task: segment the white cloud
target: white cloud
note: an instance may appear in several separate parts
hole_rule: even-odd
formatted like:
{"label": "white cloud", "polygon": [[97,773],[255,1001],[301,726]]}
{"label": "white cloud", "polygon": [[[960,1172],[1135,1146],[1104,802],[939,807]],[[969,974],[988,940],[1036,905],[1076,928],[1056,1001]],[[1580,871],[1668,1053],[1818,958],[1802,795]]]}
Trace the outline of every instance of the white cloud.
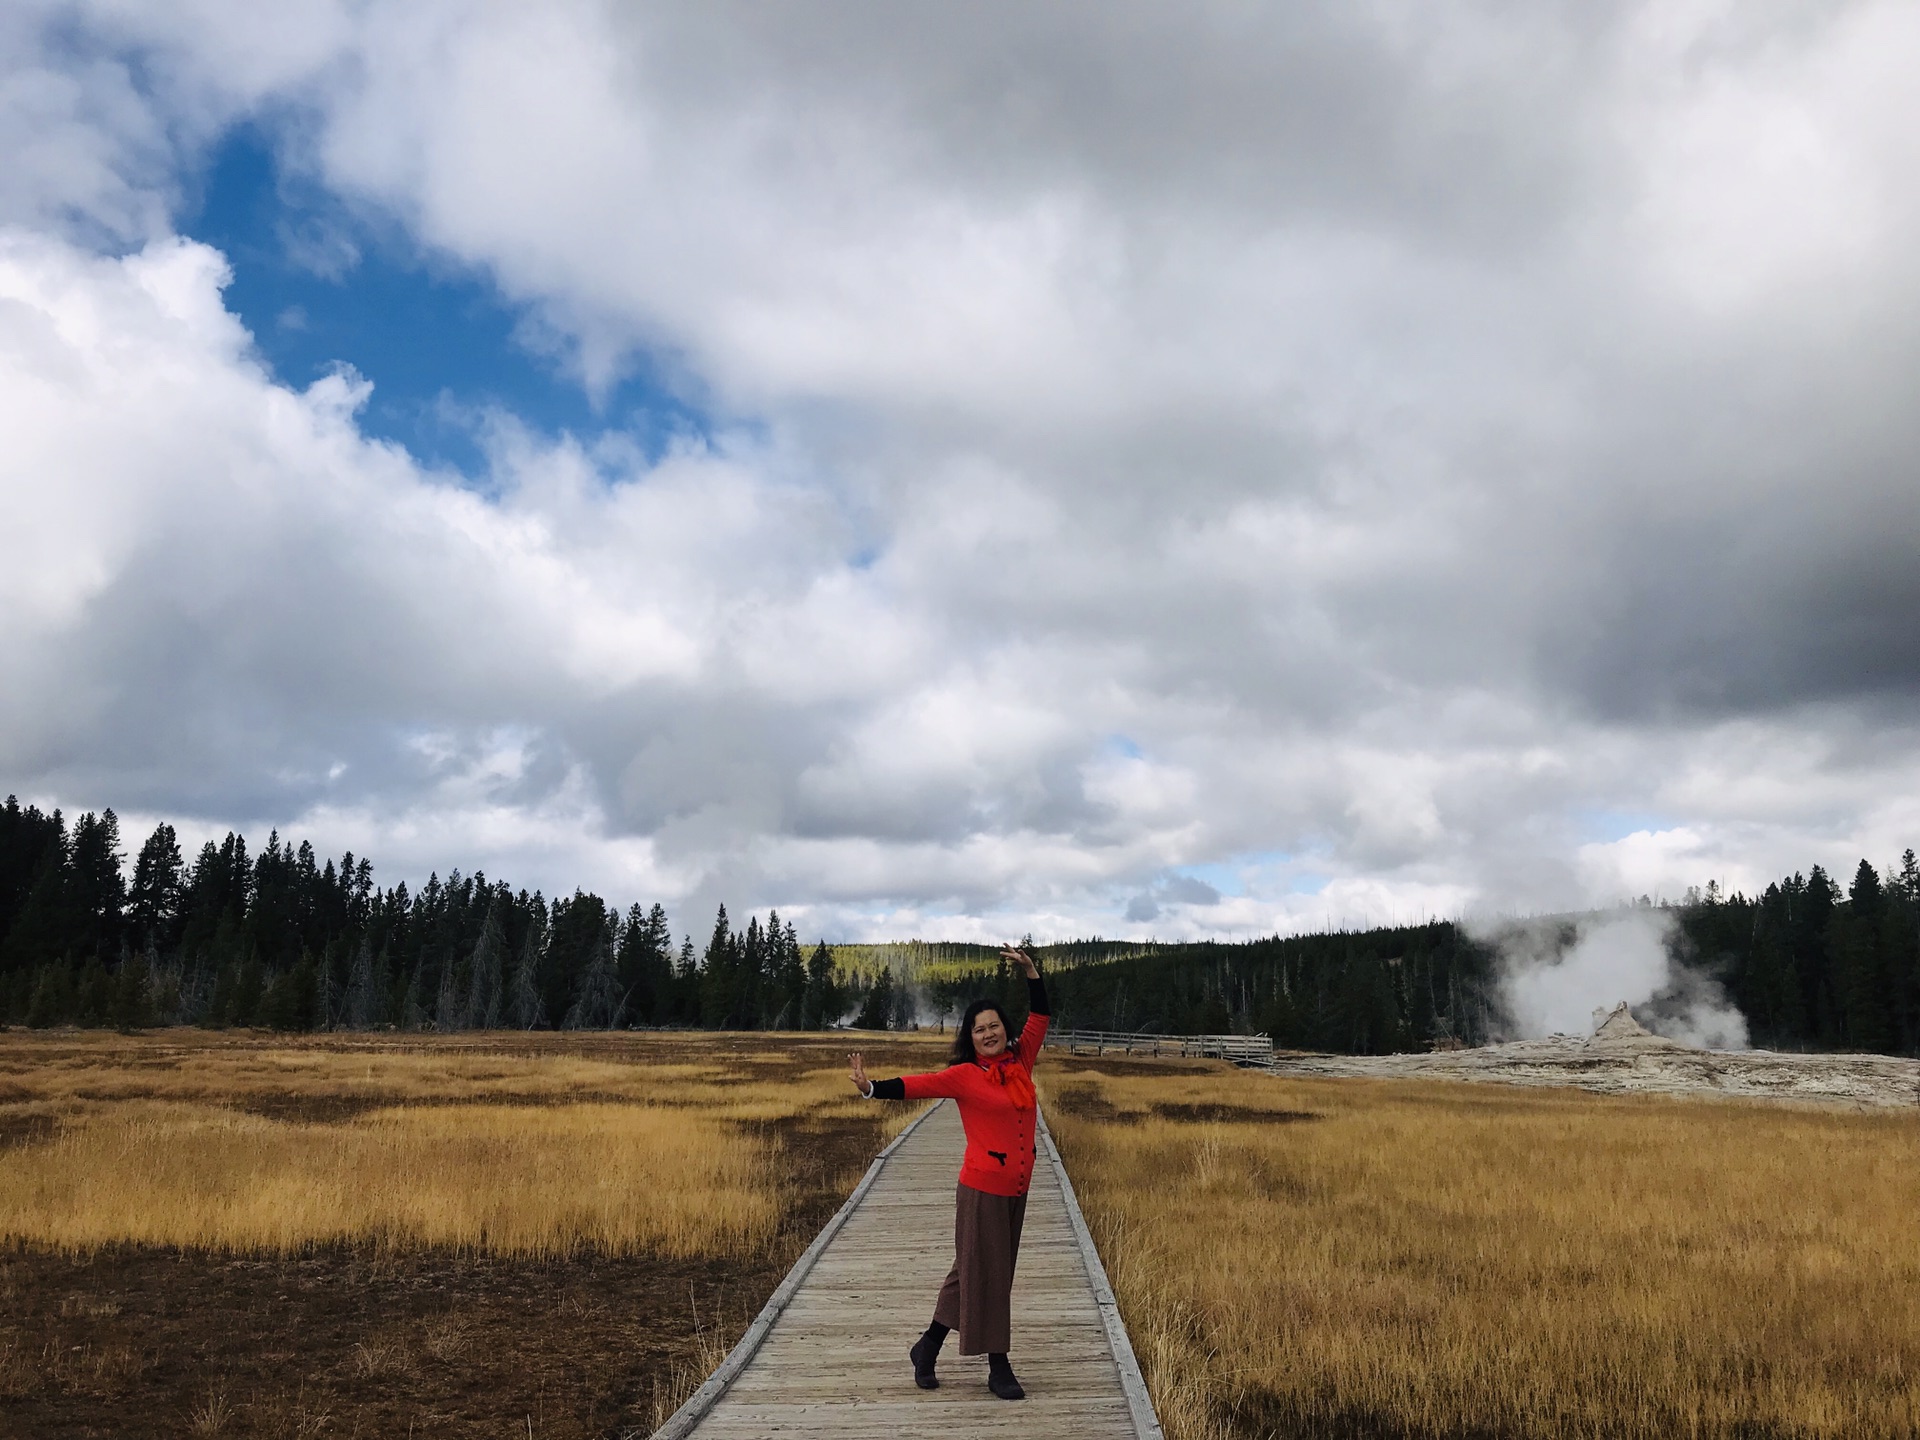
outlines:
{"label": "white cloud", "polygon": [[[403,870],[478,864],[529,884],[594,883],[688,906],[776,904],[845,933],[1117,930],[1129,905],[1170,935],[1616,899],[1908,843],[1913,736],[1899,709],[1920,684],[1910,363],[1916,324],[1911,71],[1920,35],[1903,7],[1866,3],[1792,21],[1670,5],[1525,17],[1468,6],[1166,12],[1150,5],[920,12],[463,3],[127,6],[13,11],[0,93],[0,217],[0,521],[12,539],[0,582],[0,764],[23,793],[325,834]],[[484,495],[360,434],[361,382],[346,373],[296,393],[269,378],[219,296],[223,257],[170,237],[168,219],[208,141],[241,116],[276,135],[285,165],[500,285],[601,389],[641,350],[714,421],[718,440],[648,461],[617,435],[551,441],[494,415]],[[1213,899],[1168,877],[1242,863],[1251,879]],[[1624,837],[1593,834],[1593,813],[1658,816]],[[342,236],[300,234],[316,266],[343,264]]]}

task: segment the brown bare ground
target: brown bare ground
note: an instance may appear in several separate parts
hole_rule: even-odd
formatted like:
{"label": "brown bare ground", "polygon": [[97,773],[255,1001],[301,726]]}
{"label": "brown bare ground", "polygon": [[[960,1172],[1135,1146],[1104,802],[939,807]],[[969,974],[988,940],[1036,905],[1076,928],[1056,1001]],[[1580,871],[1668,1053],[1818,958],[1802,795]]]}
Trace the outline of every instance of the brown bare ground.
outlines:
{"label": "brown bare ground", "polygon": [[1144,1075],[1114,1059],[1041,1067],[1042,1099],[1111,1275],[1169,1439],[1496,1440],[1566,1436],[1594,1440],[1890,1439],[1920,1435],[1919,1115],[1415,1081],[1287,1079],[1215,1065],[1203,1073]]}
{"label": "brown bare ground", "polygon": [[[171,1031],[135,1036],[7,1031],[0,1040],[0,1357],[0,1434],[41,1437],[256,1436],[644,1436],[725,1352],[905,1114],[864,1106],[843,1082],[845,1036],[660,1034],[298,1038]],[[750,1165],[734,1174],[765,1207],[766,1224],[743,1227],[719,1213],[704,1231],[694,1215],[667,1232],[647,1217],[674,1200],[668,1176],[651,1206],[617,1194],[537,1216],[554,1191],[525,1187],[521,1228],[463,1233],[460,1208],[436,1212],[442,1233],[361,1207],[347,1225],[299,1191],[317,1176],[340,1185],[339,1154],[418,1172],[420,1154],[436,1154],[458,1181],[511,1191],[515,1163],[593,1174],[597,1143],[672,1118]],[[925,1069],[939,1062],[930,1039],[866,1036],[856,1038],[879,1069]],[[502,1124],[516,1139],[469,1154],[446,1150],[447,1134],[495,1133]],[[170,1147],[225,1166],[196,1189],[192,1164],[163,1164]],[[253,1222],[275,1211],[300,1218],[276,1230]],[[362,1200],[400,1191],[345,1187]],[[367,1132],[406,1143],[368,1148]]]}

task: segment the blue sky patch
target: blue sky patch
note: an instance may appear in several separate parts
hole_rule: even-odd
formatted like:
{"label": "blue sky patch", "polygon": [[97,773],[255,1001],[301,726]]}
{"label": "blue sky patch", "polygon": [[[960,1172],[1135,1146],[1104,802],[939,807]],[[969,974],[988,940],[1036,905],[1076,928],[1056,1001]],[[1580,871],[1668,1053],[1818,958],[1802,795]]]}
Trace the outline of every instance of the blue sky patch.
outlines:
{"label": "blue sky patch", "polygon": [[1171,872],[1174,877],[1196,882],[1214,891],[1216,895],[1239,895],[1245,893],[1244,866],[1240,863],[1230,861],[1182,866]]}
{"label": "blue sky patch", "polygon": [[225,302],[240,317],[279,381],[300,390],[344,362],[373,383],[373,394],[359,421],[366,435],[402,444],[424,463],[478,477],[487,471],[479,425],[486,410],[506,410],[534,432],[588,436],[618,429],[654,459],[677,437],[709,435],[706,419],[663,386],[657,369],[642,362],[596,408],[580,381],[554,356],[540,353],[524,340],[531,312],[504,297],[486,274],[422,252],[397,224],[354,210],[313,181],[281,166],[267,131],[252,125],[234,128],[211,153],[179,230],[224,252],[234,273]]}
{"label": "blue sky patch", "polygon": [[1574,812],[1573,819],[1578,832],[1586,842],[1613,843],[1630,835],[1644,831],[1655,833],[1671,828],[1674,822],[1666,816],[1644,811],[1603,808],[1590,808]]}

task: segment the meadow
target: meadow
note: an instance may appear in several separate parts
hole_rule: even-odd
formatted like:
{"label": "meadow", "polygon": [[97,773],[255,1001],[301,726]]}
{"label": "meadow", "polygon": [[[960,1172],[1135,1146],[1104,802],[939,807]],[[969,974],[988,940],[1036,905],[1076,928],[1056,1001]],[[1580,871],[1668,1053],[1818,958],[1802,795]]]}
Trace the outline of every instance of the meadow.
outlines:
{"label": "meadow", "polygon": [[[863,1104],[844,1083],[844,1036],[686,1033],[303,1037],[176,1030],[135,1035],[0,1033],[0,1431],[38,1436],[645,1436],[710,1370],[908,1111]],[[1284,1079],[1216,1064],[1049,1056],[1038,1072],[1048,1115],[1109,1268],[1170,1440],[1324,1437],[1469,1440],[1912,1436],[1920,1431],[1919,1116],[1407,1081]],[[876,1069],[930,1068],[937,1037],[860,1037]]]}
{"label": "meadow", "polygon": [[1920,1433],[1920,1271],[1920,1114],[1829,1112],[1764,1105],[1406,1081],[1290,1080],[1254,1073],[1081,1061],[1041,1069],[1047,1113],[1108,1267],[1169,1440],[1239,1437],[1591,1437],[1602,1440],[1910,1437]]}
{"label": "meadow", "polygon": [[[500,1434],[645,1435],[707,1374],[907,1112],[862,1103],[846,1084],[839,1037],[651,1034],[287,1037],[174,1030],[130,1036],[9,1031],[0,1035],[0,1406],[14,1432],[39,1436]],[[882,1064],[925,1069],[932,1045],[903,1037],[865,1046]]]}

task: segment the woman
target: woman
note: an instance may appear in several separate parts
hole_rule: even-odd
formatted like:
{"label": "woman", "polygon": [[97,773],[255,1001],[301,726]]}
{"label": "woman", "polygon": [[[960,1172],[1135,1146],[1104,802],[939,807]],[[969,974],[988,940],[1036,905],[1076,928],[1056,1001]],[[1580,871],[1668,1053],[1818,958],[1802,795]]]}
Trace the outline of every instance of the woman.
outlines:
{"label": "woman", "polygon": [[910,1350],[916,1384],[925,1390],[938,1387],[934,1364],[948,1331],[958,1329],[962,1355],[989,1355],[989,1388],[999,1399],[1022,1400],[1025,1394],[1009,1364],[1011,1289],[1036,1147],[1037,1105],[1031,1074],[1048,1026],[1050,1009],[1035,961],[1023,949],[1008,947],[1001,954],[1024,972],[1029,984],[1030,1014],[1018,1040],[1010,1043],[1008,1018],[998,1002],[982,999],[969,1004],[956,1031],[951,1065],[944,1070],[880,1081],[868,1080],[860,1053],[849,1054],[851,1081],[867,1098],[916,1100],[945,1097],[956,1099],[968,1142],[958,1182],[955,1227],[956,1260],[940,1291],[931,1326]]}

